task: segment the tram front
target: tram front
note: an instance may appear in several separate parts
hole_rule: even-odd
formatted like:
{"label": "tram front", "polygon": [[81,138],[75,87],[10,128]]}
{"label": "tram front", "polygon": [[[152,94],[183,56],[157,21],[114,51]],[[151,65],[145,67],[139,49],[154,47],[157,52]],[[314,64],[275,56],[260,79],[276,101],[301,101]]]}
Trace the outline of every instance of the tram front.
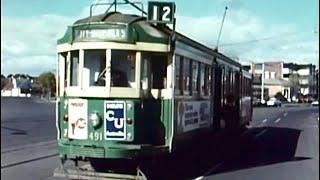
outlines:
{"label": "tram front", "polygon": [[150,24],[142,17],[117,13],[109,13],[90,17],[76,21],[73,25],[69,26],[64,36],[58,40],[58,54],[59,60],[58,81],[57,124],[59,148],[59,153],[66,158],[77,159],[99,158],[104,159],[129,159],[169,151],[172,135],[172,121],[171,117],[172,109],[172,56],[170,52],[169,39],[167,34]]}

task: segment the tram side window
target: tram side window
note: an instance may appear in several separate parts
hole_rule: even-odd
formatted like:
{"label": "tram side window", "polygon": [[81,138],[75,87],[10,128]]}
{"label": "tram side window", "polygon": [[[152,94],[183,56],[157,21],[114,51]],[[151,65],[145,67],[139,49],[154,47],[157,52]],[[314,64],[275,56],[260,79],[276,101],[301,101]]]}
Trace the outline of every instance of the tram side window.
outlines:
{"label": "tram side window", "polygon": [[242,93],[244,98],[245,95],[246,97],[246,81],[245,77],[241,78],[243,79],[242,88],[242,92],[244,93]]}
{"label": "tram side window", "polygon": [[78,82],[79,62],[79,51],[71,51],[71,55],[70,70],[70,86],[78,86]]}
{"label": "tram side window", "polygon": [[[59,79],[59,81],[63,81],[64,87],[68,86],[67,85],[67,67],[68,63],[67,62],[67,54],[69,53],[65,52],[63,53],[61,53],[59,57],[59,64],[60,62],[59,68],[59,72],[60,76],[61,76],[65,77],[63,79]],[[64,69],[63,73],[62,70],[62,69]],[[57,84],[60,85],[60,83]]]}
{"label": "tram side window", "polygon": [[226,74],[227,75],[226,79],[227,78],[226,82],[227,81],[226,83],[227,85],[227,91],[226,89],[227,95],[231,93],[231,72],[229,69]]}
{"label": "tram side window", "polygon": [[104,86],[105,84],[105,73],[104,71],[106,67],[106,51],[104,50],[85,50],[84,53],[84,59],[83,78],[83,85],[86,86]]}
{"label": "tram side window", "polygon": [[226,72],[224,66],[222,69],[221,79],[222,77],[221,84],[221,104],[225,104],[226,92]]}
{"label": "tram side window", "polygon": [[211,91],[215,88],[212,88],[213,79],[212,74],[213,74],[212,72],[212,68],[208,65],[206,65],[206,73],[207,73],[206,77],[205,81],[206,80],[205,84],[206,88],[206,95],[211,95]]}
{"label": "tram side window", "polygon": [[191,70],[190,66],[191,68],[191,61],[189,59],[185,58],[183,60],[183,87],[184,95],[190,95],[190,91],[191,71],[189,70]]}
{"label": "tram side window", "polygon": [[180,95],[184,94],[182,92],[183,72],[183,66],[182,62],[183,60],[183,56],[180,56],[176,55],[175,58],[175,94]]}
{"label": "tram side window", "polygon": [[250,80],[248,79],[246,79],[246,95],[249,96],[250,96]]}
{"label": "tram side window", "polygon": [[240,77],[241,81],[241,97],[244,97],[245,92],[244,91],[244,78],[241,74],[241,79]]}
{"label": "tram side window", "polygon": [[135,72],[136,52],[134,51],[114,50],[112,50],[111,55],[111,87],[136,87],[135,83],[136,81],[135,77]]}
{"label": "tram side window", "polygon": [[206,69],[205,64],[201,63],[200,66],[200,85],[201,95],[205,95],[208,94],[204,91],[206,91],[206,79],[208,75]]}
{"label": "tram side window", "polygon": [[199,87],[198,86],[199,77],[198,79],[199,73],[199,63],[196,61],[192,61],[192,93],[193,95],[197,95],[199,91],[198,90]]}

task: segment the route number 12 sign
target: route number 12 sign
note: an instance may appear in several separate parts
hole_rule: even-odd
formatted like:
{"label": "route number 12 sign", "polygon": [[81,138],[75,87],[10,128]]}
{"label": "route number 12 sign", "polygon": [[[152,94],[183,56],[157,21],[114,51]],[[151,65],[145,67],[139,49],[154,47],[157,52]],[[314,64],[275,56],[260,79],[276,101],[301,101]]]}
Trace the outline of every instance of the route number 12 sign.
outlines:
{"label": "route number 12 sign", "polygon": [[170,24],[173,23],[175,10],[175,3],[171,2],[163,2],[149,1],[148,6],[148,20],[149,22],[162,23],[166,23]]}

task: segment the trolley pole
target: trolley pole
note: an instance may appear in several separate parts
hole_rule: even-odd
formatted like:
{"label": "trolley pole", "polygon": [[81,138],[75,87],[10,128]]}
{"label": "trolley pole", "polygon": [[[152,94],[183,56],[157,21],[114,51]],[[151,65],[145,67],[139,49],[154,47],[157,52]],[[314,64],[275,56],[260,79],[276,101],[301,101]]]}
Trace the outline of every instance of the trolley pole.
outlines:
{"label": "trolley pole", "polygon": [[219,41],[221,36],[222,30],[222,29],[224,22],[226,14],[228,8],[226,5],[225,10],[221,24],[219,33],[217,41],[216,48],[218,50]]}

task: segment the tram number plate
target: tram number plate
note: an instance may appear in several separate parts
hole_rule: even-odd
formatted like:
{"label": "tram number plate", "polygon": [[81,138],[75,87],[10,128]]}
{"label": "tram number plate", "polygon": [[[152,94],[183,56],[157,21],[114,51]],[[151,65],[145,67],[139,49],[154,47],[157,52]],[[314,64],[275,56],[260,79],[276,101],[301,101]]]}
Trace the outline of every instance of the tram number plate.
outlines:
{"label": "tram number plate", "polygon": [[125,140],[126,136],[126,103],[122,101],[106,101],[105,104],[105,115],[104,113],[105,121],[105,139],[108,140]]}
{"label": "tram number plate", "polygon": [[150,1],[148,4],[148,21],[152,22],[163,23],[173,23],[174,18],[175,4],[176,3],[168,2],[160,2]]}
{"label": "tram number plate", "polygon": [[92,132],[89,134],[89,138],[94,141],[101,141],[103,136],[102,133],[103,132]]}

